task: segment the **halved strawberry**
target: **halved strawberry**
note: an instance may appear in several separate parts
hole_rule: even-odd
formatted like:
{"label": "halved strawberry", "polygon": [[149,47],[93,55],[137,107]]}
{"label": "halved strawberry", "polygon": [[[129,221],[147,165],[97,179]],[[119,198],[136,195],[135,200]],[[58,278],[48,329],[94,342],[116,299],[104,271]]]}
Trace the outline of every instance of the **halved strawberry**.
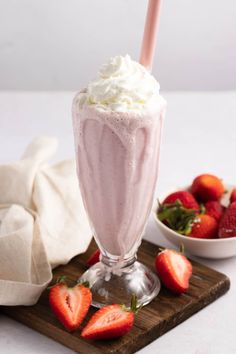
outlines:
{"label": "halved strawberry", "polygon": [[81,334],[82,337],[88,339],[109,339],[116,338],[122,336],[128,332],[133,327],[134,321],[134,313],[138,311],[137,304],[137,300],[136,296],[133,296],[131,302],[131,309],[126,308],[124,305],[115,304],[106,306],[98,310],[92,317],[82,331]]}
{"label": "halved strawberry", "polygon": [[163,200],[162,205],[167,204],[171,204],[177,202],[175,201],[180,201],[183,206],[184,207],[188,209],[193,209],[198,211],[199,210],[199,206],[196,200],[192,194],[187,191],[178,191],[173,193],[172,193],[166,197],[164,201]]}
{"label": "halved strawberry", "polygon": [[184,292],[188,289],[189,285],[189,280],[192,274],[192,266],[188,259],[182,254],[174,250],[166,249],[160,253],[156,256],[155,263],[156,269],[159,276],[161,280],[165,287],[172,291],[173,293],[180,294]]}
{"label": "halved strawberry", "polygon": [[191,188],[191,191],[196,198],[196,199],[200,201],[205,202],[213,200],[219,200],[223,194],[224,192],[224,186],[221,180],[217,177],[213,175],[209,174],[203,174],[198,176],[193,180]]}
{"label": "halved strawberry", "polygon": [[70,289],[64,282],[60,282],[52,287],[49,294],[49,302],[52,310],[56,316],[68,331],[73,331],[79,327],[87,313],[91,304],[92,299],[92,295],[90,289],[82,284],[78,284]]}
{"label": "halved strawberry", "polygon": [[98,262],[99,262],[100,258],[100,250],[98,249],[93,253],[92,254],[87,261],[87,266],[90,267]]}
{"label": "halved strawberry", "polygon": [[236,237],[236,201],[235,201],[227,208],[221,220],[219,227],[219,238],[225,238],[232,237]]}

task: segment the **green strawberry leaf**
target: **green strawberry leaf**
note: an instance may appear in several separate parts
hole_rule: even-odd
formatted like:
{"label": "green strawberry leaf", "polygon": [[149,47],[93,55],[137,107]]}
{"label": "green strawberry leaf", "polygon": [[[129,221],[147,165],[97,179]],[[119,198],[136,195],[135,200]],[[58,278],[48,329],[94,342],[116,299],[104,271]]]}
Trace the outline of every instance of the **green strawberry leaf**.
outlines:
{"label": "green strawberry leaf", "polygon": [[157,215],[160,221],[164,222],[169,227],[174,230],[180,234],[185,235],[189,235],[191,232],[192,227],[194,220],[196,216],[196,210],[190,209],[185,208],[179,200],[178,200],[174,203],[161,205],[159,208]]}

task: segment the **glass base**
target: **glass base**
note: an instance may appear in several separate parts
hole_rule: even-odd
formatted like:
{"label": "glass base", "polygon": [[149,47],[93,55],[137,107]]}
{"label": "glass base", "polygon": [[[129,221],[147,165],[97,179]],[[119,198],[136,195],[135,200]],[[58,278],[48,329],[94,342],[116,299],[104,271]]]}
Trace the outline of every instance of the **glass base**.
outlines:
{"label": "glass base", "polygon": [[133,261],[123,267],[118,264],[108,265],[101,261],[100,261],[84,273],[78,281],[88,281],[93,295],[92,305],[95,307],[100,308],[106,305],[116,303],[125,305],[129,308],[132,294],[136,294],[138,302],[138,305],[145,305],[152,301],[151,300],[157,296],[160,290],[160,282],[156,274],[154,274],[151,270],[141,263],[137,261]]}

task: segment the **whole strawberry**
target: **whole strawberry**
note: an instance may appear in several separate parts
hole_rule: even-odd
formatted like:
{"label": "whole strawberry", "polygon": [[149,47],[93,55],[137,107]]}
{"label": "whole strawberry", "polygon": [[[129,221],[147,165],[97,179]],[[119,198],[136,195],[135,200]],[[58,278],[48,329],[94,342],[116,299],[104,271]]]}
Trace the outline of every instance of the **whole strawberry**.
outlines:
{"label": "whole strawberry", "polygon": [[220,222],[219,229],[219,238],[223,238],[234,237],[236,236],[236,201],[235,201],[227,208]]}
{"label": "whole strawberry", "polygon": [[217,220],[218,221],[220,220],[223,215],[224,211],[225,208],[221,205],[219,201],[210,201],[205,204],[205,212],[206,214],[211,216]]}
{"label": "whole strawberry", "polygon": [[87,262],[87,266],[90,267],[95,264],[99,262],[100,258],[100,250],[98,249],[96,249],[91,255],[88,259]]}
{"label": "whole strawberry", "polygon": [[230,203],[232,203],[236,201],[236,188],[234,188],[231,193],[230,198]]}
{"label": "whole strawberry", "polygon": [[184,292],[188,289],[189,285],[189,280],[192,274],[192,266],[188,259],[181,253],[174,250],[166,249],[160,253],[156,257],[155,262],[156,270],[162,282],[165,286],[167,288],[176,294],[180,294]]}
{"label": "whole strawberry", "polygon": [[86,339],[98,340],[99,339],[111,339],[120,337],[124,335],[130,331],[133,326],[134,322],[135,314],[138,310],[137,301],[137,297],[133,294],[131,301],[131,305],[130,309],[125,307],[124,305],[116,304],[109,305],[105,306],[94,313],[87,324],[83,329],[81,333],[81,336]]}
{"label": "whole strawberry", "polygon": [[213,238],[217,237],[218,223],[215,218],[209,215],[205,214],[198,214],[195,210],[184,208],[178,200],[173,204],[169,204],[163,205],[159,208],[158,215],[159,220],[166,224],[166,225],[180,234],[193,237],[200,238]]}
{"label": "whole strawberry", "polygon": [[215,200],[219,200],[222,196],[224,192],[224,186],[221,180],[217,177],[213,175],[209,174],[202,174],[194,179],[194,180],[191,187],[191,191],[196,198],[198,200],[204,202]]}
{"label": "whole strawberry", "polygon": [[190,234],[189,232],[189,236],[196,238],[210,239],[215,238],[217,237],[218,227],[218,223],[215,218],[209,215],[205,214],[201,214],[197,215],[192,224],[192,228]]}
{"label": "whole strawberry", "polygon": [[162,205],[167,204],[171,204],[176,202],[177,200],[180,201],[185,208],[190,209],[199,210],[199,206],[196,200],[192,194],[187,191],[177,191],[167,196],[163,202],[162,201]]}

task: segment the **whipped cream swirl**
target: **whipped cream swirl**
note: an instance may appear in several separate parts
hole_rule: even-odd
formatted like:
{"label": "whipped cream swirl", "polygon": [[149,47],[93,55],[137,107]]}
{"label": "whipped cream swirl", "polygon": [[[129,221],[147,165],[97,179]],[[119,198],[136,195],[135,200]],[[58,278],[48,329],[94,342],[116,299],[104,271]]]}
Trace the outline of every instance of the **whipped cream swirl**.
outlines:
{"label": "whipped cream swirl", "polygon": [[154,107],[158,105],[158,100],[161,100],[159,93],[160,86],[153,76],[141,65],[137,62],[132,60],[129,55],[123,56],[117,56],[110,59],[100,70],[97,78],[89,84],[86,93],[86,103],[89,105],[96,105],[98,109],[109,110],[120,112],[133,111],[142,111],[154,105]]}

